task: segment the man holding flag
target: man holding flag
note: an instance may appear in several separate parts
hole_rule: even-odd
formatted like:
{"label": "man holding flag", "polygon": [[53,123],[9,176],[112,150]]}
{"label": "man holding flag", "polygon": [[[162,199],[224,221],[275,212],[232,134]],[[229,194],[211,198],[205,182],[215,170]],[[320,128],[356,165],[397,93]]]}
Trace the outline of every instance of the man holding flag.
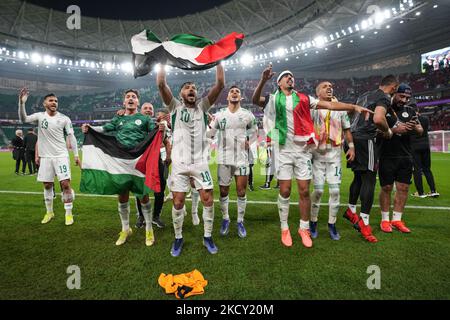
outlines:
{"label": "man holding flag", "polygon": [[[134,153],[141,155],[143,152],[136,151],[147,139],[150,133],[154,133],[156,146],[159,150],[161,139],[156,139],[155,124],[150,117],[137,112],[139,104],[139,94],[137,90],[130,89],[125,92],[123,103],[126,113],[122,116],[116,116],[108,123],[100,127],[92,127],[87,124],[83,124],[82,129],[83,133],[87,134],[83,149],[83,165],[85,165],[82,176],[80,191],[104,194],[118,193],[118,209],[122,225],[122,229],[116,242],[117,246],[124,244],[132,232],[129,223],[130,210],[129,199],[129,190],[141,197],[142,211],[146,224],[146,247],[154,244],[154,235],[152,227],[152,213],[150,201],[148,194],[149,190],[144,185],[142,173],[137,172],[136,163],[139,158],[133,159],[128,156]],[[115,132],[115,137],[109,137],[111,141],[103,141],[104,137],[100,137],[97,143],[86,141],[87,136],[96,136],[89,129],[99,132]],[[102,141],[108,146],[101,148]],[[164,130],[164,126],[160,126],[160,131]],[[121,145],[119,149],[117,142]]]}
{"label": "man holding flag", "polygon": [[347,110],[367,113],[369,110],[356,105],[327,101],[321,101],[315,98],[298,92],[294,90],[294,78],[293,73],[287,70],[280,73],[277,78],[278,91],[266,97],[261,96],[264,85],[273,77],[272,64],[263,71],[259,84],[253,93],[253,103],[264,108],[264,128],[277,148],[275,163],[280,189],[278,200],[278,204],[281,226],[281,242],[288,247],[292,246],[292,240],[288,224],[288,219],[292,177],[296,179],[299,193],[300,223],[298,232],[305,247],[312,247],[312,242],[309,227],[311,204],[309,187],[312,176],[312,150],[318,142],[310,112],[311,109]]}
{"label": "man holding flag", "polygon": [[213,190],[213,183],[208,163],[209,145],[206,133],[208,122],[208,111],[218,98],[225,85],[223,65],[218,64],[216,68],[216,82],[209,92],[207,96],[201,99],[197,98],[197,90],[194,82],[187,82],[182,85],[179,96],[181,101],[177,100],[173,95],[167,83],[164,67],[161,67],[157,75],[157,84],[162,100],[171,113],[172,121],[172,154],[176,156],[172,157],[172,169],[169,186],[173,194],[173,201],[172,216],[175,235],[175,240],[171,249],[171,255],[175,257],[181,254],[183,243],[182,229],[185,213],[185,197],[190,188],[190,179],[192,178],[196,188],[199,192],[203,206],[204,236],[203,243],[209,253],[215,254],[218,250],[212,239],[212,234],[214,215]]}

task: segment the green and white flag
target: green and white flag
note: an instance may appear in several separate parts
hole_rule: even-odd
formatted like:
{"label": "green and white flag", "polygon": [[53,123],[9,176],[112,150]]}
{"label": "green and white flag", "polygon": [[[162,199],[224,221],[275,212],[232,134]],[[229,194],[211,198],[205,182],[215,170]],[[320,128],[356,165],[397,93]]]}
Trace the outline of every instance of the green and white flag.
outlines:
{"label": "green and white flag", "polygon": [[130,191],[137,195],[149,194],[150,189],[159,192],[160,190],[160,180],[158,168],[159,158],[159,153],[161,142],[161,134],[156,127],[144,141],[132,149],[128,149],[120,145],[115,137],[103,134],[90,129],[85,137],[82,149],[83,154],[80,190],[83,193],[107,195],[119,194]]}
{"label": "green and white flag", "polygon": [[220,61],[228,58],[235,54],[243,43],[244,35],[239,33],[233,32],[216,42],[200,36],[189,34],[177,34],[167,41],[161,41],[154,33],[149,30],[145,30],[140,33],[133,36],[131,40],[133,54],[134,76],[139,77],[148,74],[157,63],[168,65],[182,69],[189,70],[203,70],[211,68],[217,65]]}

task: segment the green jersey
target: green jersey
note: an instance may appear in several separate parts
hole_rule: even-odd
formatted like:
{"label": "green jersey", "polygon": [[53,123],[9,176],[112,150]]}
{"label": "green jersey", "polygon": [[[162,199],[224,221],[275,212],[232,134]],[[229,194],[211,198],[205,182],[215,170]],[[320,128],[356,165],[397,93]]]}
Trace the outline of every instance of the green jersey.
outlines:
{"label": "green jersey", "polygon": [[155,126],[154,121],[149,116],[143,115],[141,113],[137,113],[132,115],[116,116],[112,119],[110,123],[103,125],[104,132],[108,132],[115,131],[117,140],[123,145],[128,148],[132,148],[138,144],[143,141],[148,134]]}

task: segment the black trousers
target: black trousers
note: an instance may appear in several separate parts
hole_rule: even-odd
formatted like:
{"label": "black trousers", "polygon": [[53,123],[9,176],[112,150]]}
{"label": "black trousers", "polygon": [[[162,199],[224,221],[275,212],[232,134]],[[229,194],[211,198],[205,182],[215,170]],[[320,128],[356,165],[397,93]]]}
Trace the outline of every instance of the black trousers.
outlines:
{"label": "black trousers", "polygon": [[[159,172],[161,188],[161,192],[157,193],[154,193],[155,200],[154,203],[153,218],[157,218],[160,217],[160,216],[164,202],[164,193],[166,185],[168,167],[160,158],[159,163]],[[141,200],[136,197],[136,202],[138,214],[139,216],[143,216],[142,211],[141,202],[139,201]]]}
{"label": "black trousers", "polygon": [[366,170],[368,171],[354,171],[354,178],[350,186],[349,199],[349,204],[356,205],[359,197],[361,201],[361,212],[365,214],[370,214],[371,209],[373,205],[375,188],[376,186],[376,171]]}
{"label": "black trousers", "polygon": [[435,183],[433,175],[431,171],[431,153],[429,148],[425,149],[419,149],[413,151],[414,163],[414,168],[413,173],[415,186],[417,191],[420,195],[424,194],[424,191],[422,179],[422,174],[424,175],[430,188],[431,193],[436,191]]}
{"label": "black trousers", "polygon": [[26,160],[27,164],[30,174],[35,173],[37,170],[35,160],[35,150],[26,150],[25,155]]}
{"label": "black trousers", "polygon": [[26,166],[25,159],[25,150],[23,149],[18,149],[16,155],[16,162],[15,173],[18,173],[20,168],[20,164],[22,161],[22,173],[25,173]]}
{"label": "black trousers", "polygon": [[249,164],[249,168],[250,170],[248,179],[248,183],[249,185],[253,185],[253,168],[254,164]]}

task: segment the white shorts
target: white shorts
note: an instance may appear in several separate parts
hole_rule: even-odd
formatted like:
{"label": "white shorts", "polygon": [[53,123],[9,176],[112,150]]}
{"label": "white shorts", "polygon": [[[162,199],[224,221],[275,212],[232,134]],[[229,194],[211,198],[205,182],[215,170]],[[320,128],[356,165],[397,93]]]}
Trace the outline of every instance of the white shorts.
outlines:
{"label": "white shorts", "polygon": [[292,178],[299,180],[312,180],[312,154],[310,150],[306,150],[301,152],[280,152],[277,159],[276,168],[277,166],[276,174],[278,180],[292,180]]}
{"label": "white shorts", "polygon": [[227,165],[219,164],[218,167],[218,177],[219,185],[222,186],[230,186],[233,176],[248,176],[249,174],[249,166],[239,166]]}
{"label": "white shorts", "polygon": [[56,174],[58,181],[67,180],[71,180],[70,160],[68,157],[54,158],[48,158],[40,158],[40,164],[38,172],[37,181],[42,182],[53,182]]}
{"label": "white shorts", "polygon": [[206,190],[213,189],[213,182],[208,163],[200,164],[188,164],[172,163],[172,169],[169,182],[169,187],[172,192],[189,192],[191,188],[190,179],[191,177],[194,182],[196,190],[202,189]]}
{"label": "white shorts", "polygon": [[334,186],[338,188],[341,183],[342,171],[341,165],[341,161],[327,162],[317,161],[313,161],[313,183],[315,189],[323,189],[326,181],[330,187]]}

